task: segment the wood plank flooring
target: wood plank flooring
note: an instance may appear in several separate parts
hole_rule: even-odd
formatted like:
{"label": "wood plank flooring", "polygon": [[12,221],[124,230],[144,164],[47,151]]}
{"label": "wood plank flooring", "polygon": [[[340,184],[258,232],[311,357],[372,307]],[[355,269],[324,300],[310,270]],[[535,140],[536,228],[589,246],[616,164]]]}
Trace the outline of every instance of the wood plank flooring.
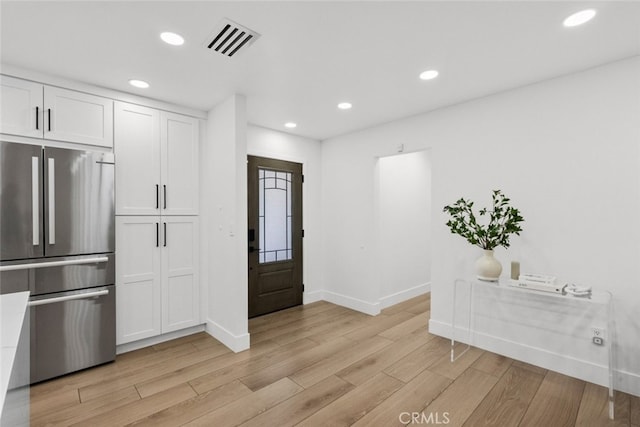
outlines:
{"label": "wood plank flooring", "polygon": [[607,419],[607,389],[474,348],[452,364],[449,359],[449,341],[427,333],[431,297],[427,294],[386,309],[378,316],[372,317],[325,302],[318,302],[249,320],[252,348],[236,355],[204,332],[118,356],[115,362],[36,385],[31,390],[31,426],[236,426],[381,426],[443,424],[454,426],[617,426],[640,427],[640,398],[616,392],[616,421]]}

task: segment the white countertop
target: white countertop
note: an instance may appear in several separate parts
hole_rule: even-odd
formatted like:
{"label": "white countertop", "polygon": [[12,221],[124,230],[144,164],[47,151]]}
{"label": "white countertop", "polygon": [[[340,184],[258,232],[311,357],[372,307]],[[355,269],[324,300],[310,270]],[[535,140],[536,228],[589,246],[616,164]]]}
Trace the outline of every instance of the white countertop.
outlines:
{"label": "white countertop", "polygon": [[19,292],[4,295],[0,295],[0,397],[0,414],[2,411],[17,349],[19,339],[24,319],[29,297],[29,292]]}

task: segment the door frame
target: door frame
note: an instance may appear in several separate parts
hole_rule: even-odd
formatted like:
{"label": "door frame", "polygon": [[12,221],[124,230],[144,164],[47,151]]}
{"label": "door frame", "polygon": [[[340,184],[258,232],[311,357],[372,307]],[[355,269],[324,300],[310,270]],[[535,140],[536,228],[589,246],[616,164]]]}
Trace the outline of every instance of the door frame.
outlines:
{"label": "door frame", "polygon": [[[249,157],[261,158],[270,161],[294,163],[300,165],[301,184],[300,189],[301,194],[299,203],[301,212],[300,217],[300,226],[294,232],[292,239],[295,241],[298,237],[300,242],[299,255],[301,259],[299,266],[300,270],[301,285],[300,298],[297,305],[304,305],[305,301],[305,290],[304,286],[305,280],[306,262],[304,254],[305,250],[304,245],[305,202],[304,179],[305,161],[288,156],[276,155],[272,153],[258,152],[247,153],[247,166],[249,163]],[[247,252],[248,256],[247,261],[247,286],[249,289],[251,278],[250,266],[249,259],[249,247],[252,243],[247,240]],[[249,187],[250,183],[248,178],[249,172],[249,168],[247,167],[247,224],[251,218],[249,210]],[[248,289],[247,298],[247,305],[249,313],[250,295]],[[257,247],[259,240],[259,234],[254,243]]]}

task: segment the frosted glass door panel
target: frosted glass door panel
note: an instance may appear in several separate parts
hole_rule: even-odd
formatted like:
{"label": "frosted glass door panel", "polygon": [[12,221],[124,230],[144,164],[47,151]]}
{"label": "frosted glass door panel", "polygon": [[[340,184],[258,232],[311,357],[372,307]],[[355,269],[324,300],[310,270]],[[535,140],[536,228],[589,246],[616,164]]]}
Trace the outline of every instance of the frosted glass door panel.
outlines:
{"label": "frosted glass door panel", "polygon": [[292,174],[288,172],[283,172],[265,169],[259,169],[259,248],[259,263],[265,263],[292,260]]}

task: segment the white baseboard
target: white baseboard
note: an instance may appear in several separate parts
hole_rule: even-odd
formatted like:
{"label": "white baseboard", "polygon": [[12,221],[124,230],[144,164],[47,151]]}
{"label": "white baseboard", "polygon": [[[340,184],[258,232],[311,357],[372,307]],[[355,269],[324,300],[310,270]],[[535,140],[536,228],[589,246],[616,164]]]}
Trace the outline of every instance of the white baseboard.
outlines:
{"label": "white baseboard", "polygon": [[[534,365],[606,387],[608,386],[608,367],[585,360],[567,356],[540,348],[530,346],[489,334],[478,332],[474,332],[471,342],[473,346]],[[640,375],[618,370],[614,370],[614,389],[640,397]],[[429,319],[429,333],[450,339],[452,330],[451,324]],[[466,342],[467,331],[462,328],[456,328],[456,341]]]}
{"label": "white baseboard", "polygon": [[322,291],[322,299],[326,301],[370,315],[374,316],[380,313],[380,302],[372,303],[355,298],[332,292],[328,291]]}
{"label": "white baseboard", "polygon": [[311,292],[304,292],[303,295],[303,303],[304,305],[324,300],[324,295],[323,291],[315,291]]}
{"label": "white baseboard", "polygon": [[615,389],[635,396],[640,397],[640,375],[638,374],[620,370],[614,370],[615,378]]}
{"label": "white baseboard", "polygon": [[431,286],[430,282],[381,298],[378,302],[374,303],[369,302],[330,291],[323,290],[303,293],[303,304],[309,304],[318,301],[325,301],[361,312],[373,316],[379,314],[381,310],[385,308],[431,291]]}
{"label": "white baseboard", "polygon": [[136,350],[168,341],[201,332],[205,330],[205,324],[188,328],[140,340],[124,344],[118,345],[116,348],[116,354],[121,354]]}
{"label": "white baseboard", "polygon": [[380,298],[380,308],[383,309],[407,300],[429,292],[431,291],[431,284],[432,283],[428,282],[423,284]]}
{"label": "white baseboard", "polygon": [[226,329],[210,319],[207,319],[205,331],[214,338],[216,339],[236,353],[249,349],[250,345],[250,334],[246,333],[241,335],[235,335]]}

